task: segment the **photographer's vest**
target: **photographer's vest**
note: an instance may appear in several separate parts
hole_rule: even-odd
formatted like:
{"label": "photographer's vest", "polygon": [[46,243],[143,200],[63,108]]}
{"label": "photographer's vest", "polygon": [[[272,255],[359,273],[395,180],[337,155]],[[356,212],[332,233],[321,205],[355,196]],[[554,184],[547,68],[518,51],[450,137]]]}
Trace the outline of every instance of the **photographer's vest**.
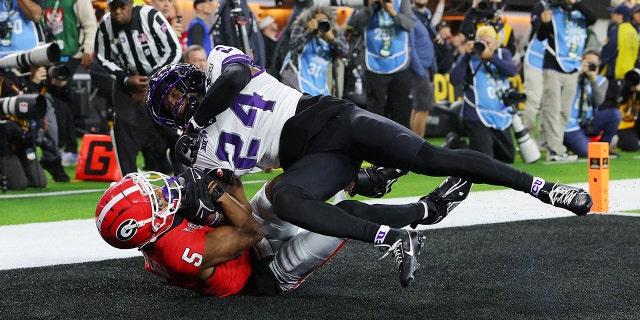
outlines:
{"label": "photographer's vest", "polygon": [[78,52],[79,46],[79,25],[75,10],[76,0],[45,0],[45,8],[43,16],[49,35],[57,42],[61,49],[62,56],[73,56]]}
{"label": "photographer's vest", "polygon": [[[298,56],[297,66],[298,80],[298,86],[302,91],[312,95],[329,95],[330,91],[328,85],[328,70],[331,60],[331,49],[329,45],[324,39],[314,36],[307,42],[302,51]],[[289,52],[284,60],[284,65],[292,63],[291,58],[291,52]],[[292,65],[294,71],[296,67]]]}
{"label": "photographer's vest", "polygon": [[554,34],[555,54],[549,47],[548,49],[555,57],[559,65],[564,72],[572,72],[576,70],[580,67],[582,53],[585,47],[587,32],[586,20],[583,14],[576,10],[568,12],[558,7],[553,9],[552,14],[552,19]]}
{"label": "photographer's vest", "polygon": [[[208,25],[202,18],[200,15],[196,15],[189,25],[188,30],[192,30],[193,26],[198,25],[202,26],[204,33],[203,45],[202,45],[205,50],[207,56],[208,56],[213,47],[210,35],[210,29]],[[188,47],[194,44],[191,38],[188,36],[187,45]],[[268,59],[272,57],[267,57]]]}
{"label": "photographer's vest", "polygon": [[[368,70],[375,73],[386,74],[390,74],[405,69],[409,64],[409,36],[408,32],[395,25],[392,16],[387,13],[383,8],[374,13],[365,30],[366,56],[365,61]],[[394,7],[396,11],[400,11],[401,1],[394,1]]]}
{"label": "photographer's vest", "polygon": [[31,49],[44,42],[41,30],[39,30],[34,22],[23,16],[19,8],[18,0],[7,2],[12,4],[11,8],[7,8],[4,6],[8,3],[3,1],[0,7],[0,24],[5,23],[11,28],[11,35],[0,40],[0,57],[3,57],[9,54],[23,52]]}
{"label": "photographer's vest", "polygon": [[505,106],[502,101],[502,94],[510,88],[508,77],[500,75],[497,67],[490,63],[482,63],[481,59],[474,54],[469,61],[470,67],[475,73],[473,80],[473,85],[469,86],[474,92],[475,100],[472,104],[465,95],[465,100],[470,106],[474,106],[474,109],[479,119],[485,126],[499,130],[503,130],[511,125],[512,117],[510,113],[510,107]]}
{"label": "photographer's vest", "polygon": [[[592,102],[593,93],[592,86],[589,84],[584,85],[582,90],[580,84],[579,84],[574,98],[572,103],[572,107],[567,126],[565,128],[565,132],[571,132],[576,131],[581,129],[580,124],[580,118],[584,119],[584,120],[593,118],[593,100]],[[596,79],[596,84],[600,84],[606,79],[604,76],[598,75]],[[580,114],[580,99],[582,95],[583,106],[582,104],[582,114]]]}
{"label": "photographer's vest", "polygon": [[543,41],[538,40],[535,35],[530,42],[526,52],[524,62],[529,66],[537,70],[542,71],[546,44],[546,39]]}

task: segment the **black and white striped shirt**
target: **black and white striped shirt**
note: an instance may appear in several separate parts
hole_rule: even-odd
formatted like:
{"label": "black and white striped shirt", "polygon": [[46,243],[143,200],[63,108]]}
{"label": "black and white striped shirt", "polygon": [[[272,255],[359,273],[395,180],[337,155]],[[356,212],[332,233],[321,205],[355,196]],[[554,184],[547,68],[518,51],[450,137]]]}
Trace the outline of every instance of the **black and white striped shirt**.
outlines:
{"label": "black and white striped shirt", "polygon": [[98,61],[108,72],[116,76],[117,81],[122,84],[127,76],[134,75],[152,75],[154,71],[168,64],[180,62],[182,54],[179,40],[171,26],[161,12],[146,4],[145,6],[133,6],[131,20],[129,26],[116,26],[112,24],[111,14],[107,13],[100,22],[95,42],[95,50]]}

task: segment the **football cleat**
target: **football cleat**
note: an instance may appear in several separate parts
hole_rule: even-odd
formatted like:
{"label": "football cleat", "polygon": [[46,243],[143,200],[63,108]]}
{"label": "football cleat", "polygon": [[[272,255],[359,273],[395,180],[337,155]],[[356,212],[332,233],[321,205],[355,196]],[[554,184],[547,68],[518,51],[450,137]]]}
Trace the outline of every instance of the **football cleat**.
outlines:
{"label": "football cleat", "polygon": [[428,225],[438,223],[444,218],[461,202],[467,197],[473,184],[471,182],[455,177],[447,177],[444,181],[429,194],[420,198],[419,202],[425,203],[429,212],[426,218],[415,222],[410,225],[412,228],[416,228],[418,224]]}
{"label": "football cleat", "polygon": [[409,286],[410,282],[415,279],[415,272],[421,267],[417,260],[417,256],[424,245],[425,236],[416,231],[402,230],[401,234],[391,246],[387,249],[385,253],[380,259],[384,258],[390,254],[394,257],[397,270],[398,268],[400,282],[403,287]]}
{"label": "football cleat", "polygon": [[374,198],[379,198],[389,193],[393,184],[402,176],[407,174],[409,171],[396,169],[374,166],[371,167],[360,169],[359,173],[354,185],[349,192],[350,196],[354,196],[357,194],[367,197]]}
{"label": "football cleat", "polygon": [[583,216],[588,213],[593,205],[592,199],[589,193],[583,189],[563,184],[555,184],[552,188],[550,192],[543,190],[540,191],[541,195],[538,196],[543,202],[548,203],[554,206],[568,210],[579,216]]}

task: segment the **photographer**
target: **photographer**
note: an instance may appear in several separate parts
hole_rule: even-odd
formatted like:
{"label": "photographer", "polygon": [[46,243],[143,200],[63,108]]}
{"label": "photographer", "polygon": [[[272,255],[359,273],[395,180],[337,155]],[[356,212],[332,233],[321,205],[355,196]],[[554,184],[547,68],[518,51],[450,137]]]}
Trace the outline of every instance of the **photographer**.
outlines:
{"label": "photographer", "polygon": [[314,6],[303,11],[293,23],[289,43],[290,51],[283,61],[284,66],[280,75],[282,82],[300,91],[315,95],[319,94],[341,96],[338,91],[338,73],[335,64],[338,57],[348,55],[349,46],[343,34],[336,26],[336,17],[331,8],[327,6]]}
{"label": "photographer", "polygon": [[[254,63],[260,66],[266,66],[266,60],[273,57],[265,57],[265,46],[261,31],[258,26],[258,22],[253,12],[249,7],[246,0],[219,0],[214,15],[215,18],[210,31],[215,45],[223,45],[232,46],[240,49],[248,55],[252,57]],[[244,48],[241,32],[243,27],[246,33],[249,48]]]}
{"label": "photographer", "polygon": [[44,12],[42,0],[20,0],[18,1],[5,1],[0,8],[0,37],[0,57],[13,53],[32,49],[46,40],[40,22]]}
{"label": "photographer", "polygon": [[578,89],[574,98],[568,123],[565,129],[564,136],[564,143],[568,149],[580,157],[588,157],[588,145],[591,137],[601,135],[600,141],[609,143],[616,132],[618,124],[620,120],[620,115],[617,109],[598,109],[598,106],[604,101],[609,81],[603,76],[598,74],[601,61],[599,52],[593,49],[589,49],[584,52],[578,80]]}
{"label": "photographer", "polygon": [[414,18],[410,1],[388,0],[369,0],[369,5],[356,11],[350,22],[354,30],[364,34],[365,44],[365,72],[367,99],[367,109],[372,112],[389,118],[409,128],[411,102],[409,97],[411,84],[409,66],[410,60],[409,53],[409,32],[413,29],[416,22]]}
{"label": "photographer", "polygon": [[500,17],[500,12],[502,12],[505,6],[502,0],[473,0],[471,6],[467,11],[460,27],[459,31],[466,35],[470,35],[475,34],[476,30],[483,26],[492,26],[496,31],[496,39],[500,47],[508,49],[512,57],[516,51],[515,37],[513,33],[513,28]]}
{"label": "photographer", "polygon": [[540,108],[540,120],[541,126],[540,139],[547,150],[547,161],[577,161],[577,155],[568,155],[566,146],[563,144],[564,134],[577,88],[579,70],[581,65],[581,57],[585,46],[587,34],[587,28],[596,22],[597,17],[593,11],[584,4],[575,0],[552,0],[547,4],[539,3],[534,7],[532,15],[532,28],[537,31],[536,35],[539,41],[548,40],[543,61],[543,97]]}
{"label": "photographer", "polygon": [[517,73],[517,68],[508,50],[500,48],[496,40],[496,33],[494,28],[490,26],[483,26],[478,29],[475,35],[475,41],[471,40],[465,43],[466,52],[458,58],[450,73],[450,82],[455,86],[460,84],[464,85],[464,102],[462,112],[462,117],[465,131],[469,138],[471,149],[484,153],[506,163],[514,163],[515,149],[510,127],[512,119],[512,106],[507,104],[507,97],[515,93],[509,94],[509,78]]}
{"label": "photographer", "polygon": [[618,138],[617,147],[623,151],[636,152],[639,148],[639,138],[637,117],[640,111],[640,69],[633,69],[625,74],[624,80],[618,97],[620,105],[620,112],[621,120],[619,123],[617,134]]}
{"label": "photographer", "polygon": [[[3,129],[6,140],[4,141],[2,170],[8,179],[8,188],[13,189],[23,189],[28,186],[42,188],[46,186],[47,180],[42,169],[46,169],[56,182],[67,182],[71,180],[62,167],[60,153],[57,147],[57,124],[53,106],[42,97],[42,100],[15,102],[14,107],[19,104],[18,111],[22,111],[26,105],[28,110],[32,108],[39,110],[26,116],[2,112]],[[31,66],[29,72],[16,74],[16,72],[6,71],[0,76],[1,83],[0,94],[5,99],[16,96],[23,97],[32,96],[40,93],[47,78],[47,70],[41,66]],[[41,147],[42,153],[42,158],[38,164],[35,150],[37,146]]]}

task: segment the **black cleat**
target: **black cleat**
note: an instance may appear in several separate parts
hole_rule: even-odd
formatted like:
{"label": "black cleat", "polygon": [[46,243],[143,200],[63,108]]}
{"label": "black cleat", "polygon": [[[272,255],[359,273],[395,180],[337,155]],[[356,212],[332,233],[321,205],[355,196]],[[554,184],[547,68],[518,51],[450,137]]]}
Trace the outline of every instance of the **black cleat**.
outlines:
{"label": "black cleat", "polygon": [[398,269],[400,282],[403,287],[408,287],[410,283],[415,277],[415,272],[421,267],[417,260],[417,256],[424,245],[425,236],[416,231],[402,230],[401,234],[391,246],[390,245],[385,254],[379,259],[382,259],[391,253],[395,260],[396,268]]}
{"label": "black cleat", "polygon": [[375,166],[367,167],[369,168],[360,169],[355,184],[349,192],[349,196],[354,196],[357,194],[367,197],[374,198],[378,198],[382,197],[390,192],[392,186],[401,176],[406,175],[409,171],[382,167]]}
{"label": "black cleat", "polygon": [[589,193],[583,189],[563,184],[555,184],[550,192],[547,193],[544,189],[539,192],[544,194],[538,197],[544,202],[560,208],[568,210],[579,216],[583,216],[590,212],[590,210],[593,205],[592,199]]}
{"label": "black cleat", "polygon": [[443,182],[430,193],[427,195],[422,197],[419,201],[425,203],[429,211],[428,216],[421,220],[415,222],[410,225],[412,228],[416,228],[419,223],[425,225],[438,223],[462,201],[467,197],[473,184],[472,183],[457,177],[447,177]]}

